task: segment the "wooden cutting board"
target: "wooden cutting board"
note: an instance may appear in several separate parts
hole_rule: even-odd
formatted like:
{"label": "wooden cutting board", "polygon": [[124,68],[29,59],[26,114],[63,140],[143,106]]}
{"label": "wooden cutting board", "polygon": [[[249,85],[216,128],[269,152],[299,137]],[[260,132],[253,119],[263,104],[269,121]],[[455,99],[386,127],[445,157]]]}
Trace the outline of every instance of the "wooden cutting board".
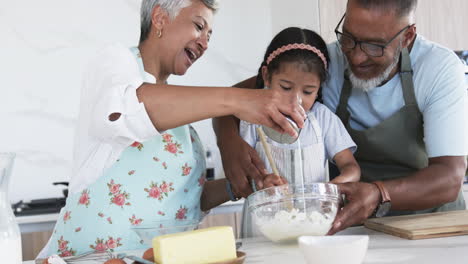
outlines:
{"label": "wooden cutting board", "polygon": [[386,233],[392,235],[408,239],[421,239],[453,236],[464,235],[468,235],[468,210],[462,210],[460,211],[455,211],[435,213],[414,215],[377,218],[375,218],[366,220],[364,224],[367,228]]}

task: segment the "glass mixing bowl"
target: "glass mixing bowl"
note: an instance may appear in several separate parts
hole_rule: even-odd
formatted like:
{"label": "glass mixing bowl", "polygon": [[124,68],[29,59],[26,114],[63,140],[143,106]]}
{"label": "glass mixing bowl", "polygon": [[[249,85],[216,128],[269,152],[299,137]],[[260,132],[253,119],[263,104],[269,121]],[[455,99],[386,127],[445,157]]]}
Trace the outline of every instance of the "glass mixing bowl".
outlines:
{"label": "glass mixing bowl", "polygon": [[175,220],[171,220],[155,221],[146,223],[138,226],[132,227],[132,230],[138,235],[145,245],[152,247],[152,239],[157,236],[187,231],[191,231],[196,229],[200,223],[200,219],[182,220],[177,220],[173,219]]}
{"label": "glass mixing bowl", "polygon": [[289,184],[267,188],[256,192],[252,194],[248,197],[249,211],[252,217],[254,228],[258,229],[262,235],[275,242],[280,242],[296,240],[300,236],[306,235],[313,236],[321,236],[327,234],[336,216],[340,203],[340,195],[337,185],[328,183],[312,183],[304,185],[297,184],[295,185]]}

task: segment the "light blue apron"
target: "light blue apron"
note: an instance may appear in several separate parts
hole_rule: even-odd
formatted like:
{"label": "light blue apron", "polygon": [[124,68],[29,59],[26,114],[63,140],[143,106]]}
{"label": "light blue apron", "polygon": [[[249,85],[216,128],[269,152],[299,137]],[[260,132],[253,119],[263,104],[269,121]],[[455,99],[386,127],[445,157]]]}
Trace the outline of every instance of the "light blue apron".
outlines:
{"label": "light blue apron", "polygon": [[[180,219],[199,219],[201,215],[200,206],[200,198],[205,180],[205,158],[203,148],[196,131],[188,124],[177,128],[165,131],[162,135],[156,136],[150,140],[142,143],[135,142],[124,150],[118,161],[87,189],[68,197],[66,205],[62,210],[49,243],[47,252],[40,253],[47,256],[55,254],[63,256],[77,255],[94,250],[103,251],[145,249],[140,238],[130,228],[154,221]],[[138,49],[131,49],[140,66],[140,73],[144,76],[143,64]]]}

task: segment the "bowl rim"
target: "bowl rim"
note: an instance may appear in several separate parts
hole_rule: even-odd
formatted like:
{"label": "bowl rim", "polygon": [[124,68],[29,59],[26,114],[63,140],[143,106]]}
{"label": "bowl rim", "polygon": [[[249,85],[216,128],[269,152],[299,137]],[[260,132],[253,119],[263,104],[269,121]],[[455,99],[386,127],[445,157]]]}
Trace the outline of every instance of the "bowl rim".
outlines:
{"label": "bowl rim", "polygon": [[[269,204],[288,201],[299,198],[313,199],[320,198],[335,200],[340,203],[341,199],[340,191],[338,185],[331,183],[326,183],[316,182],[318,183],[298,184],[286,184],[278,186],[275,186],[259,190],[251,194],[247,197],[248,205],[249,210],[254,210],[255,208]],[[283,196],[279,198],[272,195],[268,195],[268,192],[275,192],[280,189],[284,189],[285,188],[293,188],[294,191],[297,188],[302,188],[306,189],[309,188],[320,191],[317,193],[303,193],[308,195],[298,196],[293,195],[287,196]],[[326,190],[330,190],[333,192],[330,194],[322,194],[319,192],[323,192]]]}

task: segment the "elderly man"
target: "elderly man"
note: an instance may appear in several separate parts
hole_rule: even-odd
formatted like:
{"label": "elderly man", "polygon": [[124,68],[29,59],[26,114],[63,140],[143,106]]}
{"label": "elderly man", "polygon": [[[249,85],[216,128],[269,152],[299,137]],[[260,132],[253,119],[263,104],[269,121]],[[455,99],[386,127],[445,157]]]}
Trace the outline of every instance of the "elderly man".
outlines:
{"label": "elderly man", "polygon": [[[340,189],[347,197],[348,202],[339,213],[329,234],[359,223],[372,216],[394,215],[466,209],[461,190],[462,180],[466,170],[467,139],[468,133],[466,128],[467,112],[467,97],[461,63],[453,52],[416,34],[414,16],[417,0],[349,0],[345,13],[335,30],[339,42],[329,45],[330,62],[330,79],[323,88],[324,103],[340,117],[358,147],[356,158],[362,170],[362,182],[341,184]],[[248,178],[262,178],[263,166],[254,152],[241,142],[235,131],[235,119],[225,117],[214,122],[226,172],[237,194],[243,196],[249,195]]]}

